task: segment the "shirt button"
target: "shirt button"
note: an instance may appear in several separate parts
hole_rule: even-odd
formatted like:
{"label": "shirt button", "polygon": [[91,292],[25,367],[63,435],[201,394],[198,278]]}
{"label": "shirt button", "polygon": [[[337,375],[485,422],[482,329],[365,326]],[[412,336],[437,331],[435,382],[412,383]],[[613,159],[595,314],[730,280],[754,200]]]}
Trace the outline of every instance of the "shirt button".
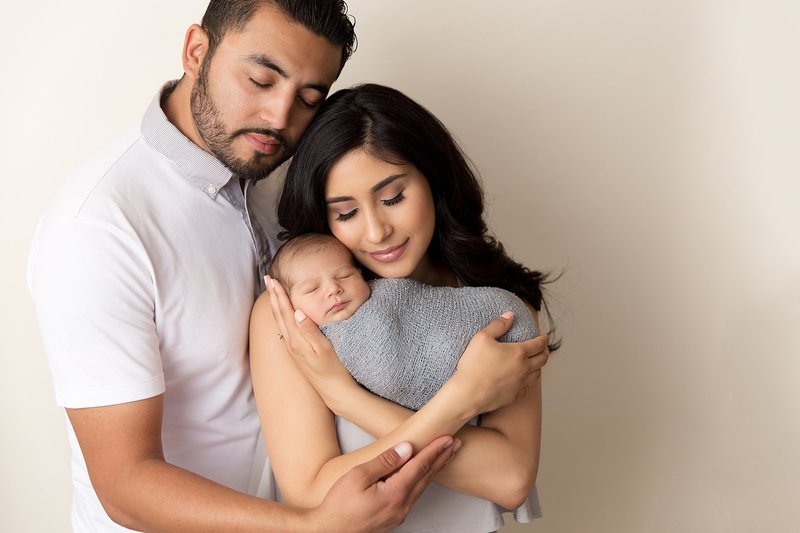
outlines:
{"label": "shirt button", "polygon": [[206,192],[210,195],[214,195],[217,193],[217,189],[216,187],[212,185],[208,185],[206,189]]}

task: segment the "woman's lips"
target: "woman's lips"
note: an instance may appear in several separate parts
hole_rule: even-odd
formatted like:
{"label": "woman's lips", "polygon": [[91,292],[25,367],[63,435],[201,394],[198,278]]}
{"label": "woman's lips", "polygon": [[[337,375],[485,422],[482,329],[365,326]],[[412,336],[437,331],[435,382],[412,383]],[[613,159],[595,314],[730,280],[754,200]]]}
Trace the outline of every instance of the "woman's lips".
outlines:
{"label": "woman's lips", "polygon": [[403,244],[397,246],[374,252],[369,253],[370,257],[379,262],[386,263],[392,262],[399,258],[405,251],[408,240],[406,240]]}
{"label": "woman's lips", "polygon": [[259,152],[269,155],[273,155],[280,151],[282,144],[279,140],[267,135],[252,133],[247,133],[243,135],[247,141]]}

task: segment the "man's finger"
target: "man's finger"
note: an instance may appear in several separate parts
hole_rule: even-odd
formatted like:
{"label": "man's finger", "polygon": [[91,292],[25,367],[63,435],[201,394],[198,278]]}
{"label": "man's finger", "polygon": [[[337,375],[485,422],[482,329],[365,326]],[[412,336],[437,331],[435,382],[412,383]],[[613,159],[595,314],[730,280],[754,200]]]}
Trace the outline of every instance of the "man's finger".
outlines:
{"label": "man's finger", "polygon": [[393,490],[406,494],[408,498],[416,499],[419,495],[446,463],[450,460],[457,449],[454,445],[456,441],[450,436],[444,436],[436,439],[421,450],[398,471],[386,480],[386,484],[391,486]]}
{"label": "man's finger", "polygon": [[406,442],[400,442],[392,448],[386,450],[378,456],[367,462],[354,467],[354,470],[358,470],[363,487],[361,488],[366,488],[370,486],[396,471],[399,468],[411,457],[413,449],[410,443]]}
{"label": "man's finger", "polygon": [[412,505],[446,464],[450,461],[461,446],[461,443],[457,438],[451,446],[444,449],[442,453],[434,457],[433,462],[425,470],[425,475],[421,476],[408,494],[407,502]]}

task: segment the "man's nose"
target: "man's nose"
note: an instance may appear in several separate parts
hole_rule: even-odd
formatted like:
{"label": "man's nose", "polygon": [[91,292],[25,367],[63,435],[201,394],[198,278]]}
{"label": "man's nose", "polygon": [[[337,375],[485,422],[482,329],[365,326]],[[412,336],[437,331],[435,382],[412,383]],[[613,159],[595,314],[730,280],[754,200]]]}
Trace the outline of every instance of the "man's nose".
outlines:
{"label": "man's nose", "polygon": [[282,91],[275,89],[265,95],[265,100],[260,115],[261,120],[264,121],[268,128],[276,130],[285,130],[289,125],[295,96],[287,91]]}

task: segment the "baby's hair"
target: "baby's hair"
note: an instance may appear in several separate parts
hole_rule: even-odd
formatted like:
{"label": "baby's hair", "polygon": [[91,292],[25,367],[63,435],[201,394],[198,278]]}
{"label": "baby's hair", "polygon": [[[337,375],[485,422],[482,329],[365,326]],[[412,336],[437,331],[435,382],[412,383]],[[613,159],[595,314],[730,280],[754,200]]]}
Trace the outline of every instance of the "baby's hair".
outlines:
{"label": "baby's hair", "polygon": [[271,277],[275,279],[288,291],[291,286],[289,263],[307,253],[322,251],[342,250],[353,259],[350,251],[339,241],[331,235],[318,233],[307,233],[290,239],[281,246],[274,257],[268,273]]}

